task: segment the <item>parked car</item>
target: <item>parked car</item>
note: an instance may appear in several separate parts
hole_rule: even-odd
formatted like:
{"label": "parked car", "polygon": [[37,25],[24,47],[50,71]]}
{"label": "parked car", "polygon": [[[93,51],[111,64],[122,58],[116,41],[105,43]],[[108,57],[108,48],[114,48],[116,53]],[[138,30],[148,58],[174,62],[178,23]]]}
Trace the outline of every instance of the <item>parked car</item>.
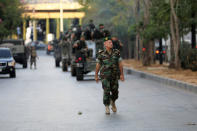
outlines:
{"label": "parked car", "polygon": [[33,46],[37,49],[35,50],[42,50],[46,49],[47,45],[41,41],[34,41],[30,42],[26,45],[30,48],[32,46]]}
{"label": "parked car", "polygon": [[47,45],[43,42],[42,41],[38,41],[37,45],[36,46],[37,51],[38,50],[42,50],[46,49]]}
{"label": "parked car", "polygon": [[8,48],[2,48],[1,46],[0,51],[0,74],[9,74],[11,78],[15,78],[16,77],[15,66],[15,61],[13,57],[10,49]]}

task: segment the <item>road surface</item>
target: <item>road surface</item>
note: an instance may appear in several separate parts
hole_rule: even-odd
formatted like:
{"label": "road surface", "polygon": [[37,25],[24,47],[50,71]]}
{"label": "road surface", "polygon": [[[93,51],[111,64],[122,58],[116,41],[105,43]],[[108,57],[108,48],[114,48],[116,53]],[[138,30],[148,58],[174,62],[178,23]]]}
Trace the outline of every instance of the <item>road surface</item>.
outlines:
{"label": "road surface", "polygon": [[70,72],[62,72],[61,68],[56,68],[53,56],[49,55],[50,56],[45,55],[45,52],[39,52],[38,69],[22,69],[22,65],[17,65],[16,73],[17,77],[15,79],[11,79],[6,75],[0,75],[0,131],[197,131],[197,94],[171,87],[155,82],[130,75],[125,75],[125,82],[120,82],[119,97],[117,104],[118,111],[109,115],[105,115],[105,109],[102,100],[103,90],[102,92],[101,83],[97,84],[94,80],[88,79],[78,82],[75,77],[71,77]]}

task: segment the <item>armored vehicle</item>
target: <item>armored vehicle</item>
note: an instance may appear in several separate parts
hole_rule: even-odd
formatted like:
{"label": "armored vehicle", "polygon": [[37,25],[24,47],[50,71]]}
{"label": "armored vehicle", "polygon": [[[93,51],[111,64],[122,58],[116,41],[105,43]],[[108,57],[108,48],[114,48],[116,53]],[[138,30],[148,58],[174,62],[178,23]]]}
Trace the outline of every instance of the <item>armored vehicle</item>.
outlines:
{"label": "armored vehicle", "polygon": [[84,79],[85,74],[89,74],[88,73],[95,70],[96,64],[96,59],[95,55],[96,51],[95,47],[95,43],[91,41],[92,42],[87,42],[86,40],[86,42],[88,49],[83,49],[77,52],[73,52],[75,53],[72,58],[71,65],[71,74],[72,76],[76,76],[76,80],[78,80],[79,81]]}
{"label": "armored vehicle", "polygon": [[58,43],[57,41],[55,45],[54,43],[54,55],[56,67],[59,67],[60,66],[60,62],[62,62],[62,71],[66,71],[68,70],[68,66],[70,65],[71,56],[71,52],[72,48],[71,43],[69,43],[64,37],[64,39],[59,41]]}
{"label": "armored vehicle", "polygon": [[0,47],[5,47],[10,48],[11,51],[16,62],[22,64],[23,66],[23,68],[27,68],[27,65],[28,53],[27,49],[24,44],[24,40],[20,39],[19,40],[15,40],[9,39],[11,40],[4,40],[0,42]]}

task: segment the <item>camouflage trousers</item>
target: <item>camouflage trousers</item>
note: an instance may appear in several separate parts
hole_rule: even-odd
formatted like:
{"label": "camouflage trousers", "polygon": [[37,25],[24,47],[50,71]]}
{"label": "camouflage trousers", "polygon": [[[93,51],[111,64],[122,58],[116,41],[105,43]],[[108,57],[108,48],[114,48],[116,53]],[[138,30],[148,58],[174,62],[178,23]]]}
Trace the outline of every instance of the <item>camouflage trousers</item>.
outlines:
{"label": "camouflage trousers", "polygon": [[103,96],[103,104],[106,106],[110,105],[110,101],[111,99],[114,103],[118,98],[118,93],[119,95],[118,87],[119,89],[118,79],[103,79],[101,80],[102,82],[102,87],[104,91]]}
{"label": "camouflage trousers", "polygon": [[33,63],[35,68],[36,68],[36,57],[31,57],[30,60],[30,67],[32,67]]}

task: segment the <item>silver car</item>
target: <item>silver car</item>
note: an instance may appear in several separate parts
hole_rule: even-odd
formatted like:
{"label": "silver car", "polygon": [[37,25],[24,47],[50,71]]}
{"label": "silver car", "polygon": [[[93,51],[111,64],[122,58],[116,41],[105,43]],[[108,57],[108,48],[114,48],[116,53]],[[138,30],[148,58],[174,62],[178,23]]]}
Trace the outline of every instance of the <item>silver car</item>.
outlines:
{"label": "silver car", "polygon": [[10,76],[10,78],[14,78],[16,77],[15,66],[15,61],[9,48],[0,48],[0,74],[9,74]]}

